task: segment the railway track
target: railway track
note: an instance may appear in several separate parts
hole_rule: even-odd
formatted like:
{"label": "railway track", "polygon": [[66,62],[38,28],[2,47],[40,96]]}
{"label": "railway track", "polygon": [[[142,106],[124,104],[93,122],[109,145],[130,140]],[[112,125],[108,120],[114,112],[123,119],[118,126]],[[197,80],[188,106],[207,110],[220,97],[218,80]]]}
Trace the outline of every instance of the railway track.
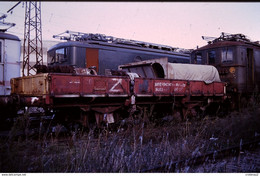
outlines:
{"label": "railway track", "polygon": [[[199,166],[203,164],[203,163],[211,160],[211,161],[215,162],[218,160],[232,156],[236,156],[240,157],[240,154],[245,152],[243,151],[247,150],[251,150],[260,147],[260,138],[250,142],[242,143],[241,141],[240,145],[229,147],[221,150],[210,152],[206,154],[191,158],[185,159],[164,165],[155,167],[151,169],[147,169],[140,171],[143,173],[162,172],[176,172],[182,170],[186,170],[182,168],[189,168]],[[260,163],[260,161],[258,158],[258,163]],[[228,166],[231,167],[233,166]]]}
{"label": "railway track", "polygon": [[[123,172],[139,172],[143,173],[156,172],[166,173],[167,172],[215,172],[209,169],[216,167],[214,165],[226,167],[231,172],[237,172],[242,165],[245,159],[243,157],[252,149],[258,147],[260,140],[258,127],[259,121],[258,114],[260,109],[256,112],[247,111],[242,115],[234,114],[229,117],[222,118],[208,117],[202,121],[198,119],[190,122],[192,125],[187,126],[186,122],[170,121],[159,126],[154,126],[155,124],[150,124],[145,128],[138,124],[124,131],[117,133],[112,133],[106,136],[103,132],[98,138],[94,138],[94,129],[87,133],[78,134],[71,131],[67,133],[51,132],[46,133],[42,136],[39,136],[40,133],[36,131],[34,136],[28,136],[28,138],[23,134],[10,138],[9,133],[5,133],[6,137],[0,136],[2,143],[2,157],[8,158],[12,156],[19,159],[25,155],[30,156],[23,166],[23,170],[28,170],[27,164],[31,164],[35,166],[35,171],[42,171],[47,169],[48,167],[41,168],[37,163],[33,163],[32,157],[45,159],[52,155],[52,161],[56,164],[50,171],[57,167],[56,165],[63,165],[60,162],[60,157],[64,157],[62,161],[72,155],[78,156],[77,161],[82,161],[81,171],[86,172],[94,171],[90,168],[95,168],[100,167],[95,172],[118,172],[118,169]],[[221,150],[208,153],[206,152],[219,149],[223,146],[238,144],[240,139],[249,141],[251,139],[255,141],[245,143],[241,142],[241,145],[231,147]],[[240,156],[241,165],[232,164],[227,158],[235,159],[239,159]],[[97,153],[86,155],[83,163],[82,158],[82,152],[92,151]],[[250,156],[252,157],[257,156],[252,162],[259,163],[258,154]],[[11,170],[13,166],[9,168],[7,164],[1,166]],[[200,153],[204,153],[200,156],[188,158]],[[52,120],[51,116],[43,119]],[[92,164],[92,160],[96,161],[97,165]],[[252,172],[256,171],[255,167],[252,166]],[[39,127],[38,120],[35,126]],[[68,153],[67,151],[72,151],[76,153]],[[12,146],[20,146],[18,149]],[[38,153],[43,155],[38,157]],[[91,161],[87,159],[93,157]],[[49,158],[45,162],[49,163]],[[105,164],[108,160],[110,164]],[[59,171],[64,171],[64,168]]]}
{"label": "railway track", "polygon": [[260,157],[260,150],[258,147],[258,149],[251,151],[243,153],[244,154],[234,159],[232,158],[230,158],[223,162],[222,165],[224,164],[225,168],[221,168],[221,165],[219,170],[222,170],[222,172],[259,172],[260,170],[260,160],[259,155]]}

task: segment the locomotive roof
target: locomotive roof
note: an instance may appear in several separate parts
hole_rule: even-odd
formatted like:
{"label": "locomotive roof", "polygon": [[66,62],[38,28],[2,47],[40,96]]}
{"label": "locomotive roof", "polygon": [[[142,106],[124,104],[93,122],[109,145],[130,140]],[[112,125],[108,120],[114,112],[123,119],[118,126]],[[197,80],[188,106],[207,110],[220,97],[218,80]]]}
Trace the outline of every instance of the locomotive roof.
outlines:
{"label": "locomotive roof", "polygon": [[0,39],[6,39],[20,41],[20,40],[17,36],[3,32],[0,32]]}
{"label": "locomotive roof", "polygon": [[233,34],[227,35],[224,33],[222,33],[222,35],[220,37],[208,42],[208,44],[204,46],[199,48],[196,50],[194,51],[209,49],[217,48],[221,47],[230,46],[240,46],[255,47],[260,49],[260,46],[259,41],[255,42],[251,41],[242,34]]}
{"label": "locomotive roof", "polygon": [[111,36],[107,36],[103,34],[99,34],[85,33],[69,31],[64,31],[66,32],[56,35],[54,35],[53,38],[57,38],[61,40],[65,40],[68,42],[63,42],[52,47],[49,50],[60,47],[72,46],[83,47],[92,47],[96,48],[107,47],[113,47],[125,49],[131,49],[143,51],[147,51],[160,53],[164,53],[180,55],[190,55],[190,54],[192,50],[187,49],[175,48],[170,46],[140,41],[120,38],[115,37]]}
{"label": "locomotive roof", "polygon": [[135,50],[152,52],[163,53],[176,55],[185,56],[189,56],[190,54],[191,53],[179,52],[163,48],[156,48],[140,47],[132,45],[127,45],[115,43],[111,43],[99,41],[68,41],[66,42],[62,42],[55,45],[51,47],[48,51],[59,48],[65,47],[69,47],[73,46],[87,48],[85,47],[96,48],[105,48],[109,47],[125,49],[131,49]]}
{"label": "locomotive roof", "polygon": [[222,47],[229,46],[246,46],[255,47],[260,49],[260,45],[256,43],[250,42],[234,41],[221,41],[216,43],[210,44],[208,44],[204,46],[197,49],[197,50],[201,50],[210,49]]}

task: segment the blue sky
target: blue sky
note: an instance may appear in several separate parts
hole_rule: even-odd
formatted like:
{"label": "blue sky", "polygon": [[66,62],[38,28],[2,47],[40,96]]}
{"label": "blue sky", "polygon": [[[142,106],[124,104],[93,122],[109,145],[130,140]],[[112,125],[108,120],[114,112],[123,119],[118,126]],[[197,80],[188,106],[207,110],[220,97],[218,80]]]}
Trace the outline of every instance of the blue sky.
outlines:
{"label": "blue sky", "polygon": [[[89,33],[99,33],[116,37],[143,41],[190,49],[205,45],[207,42],[202,40],[201,36],[209,36],[216,37],[220,36],[221,32],[234,33],[241,33],[246,35],[251,39],[255,41],[260,39],[260,2],[243,3],[241,2],[218,3],[204,2],[112,2],[63,2],[59,1],[53,2],[41,2],[42,18],[42,30],[44,40],[57,40],[52,38],[53,35],[61,33],[67,30]],[[5,21],[16,23],[16,26],[10,29],[9,32],[23,38],[25,5],[21,4],[14,9],[12,14],[9,13]],[[0,16],[18,2],[12,1],[2,1],[0,4]]]}

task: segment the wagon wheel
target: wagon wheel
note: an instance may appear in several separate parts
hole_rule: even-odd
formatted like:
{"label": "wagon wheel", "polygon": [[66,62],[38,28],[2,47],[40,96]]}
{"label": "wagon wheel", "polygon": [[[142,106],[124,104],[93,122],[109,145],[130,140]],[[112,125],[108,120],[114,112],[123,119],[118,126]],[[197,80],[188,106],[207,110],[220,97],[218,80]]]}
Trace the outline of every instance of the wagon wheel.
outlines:
{"label": "wagon wheel", "polygon": [[85,130],[89,131],[90,128],[89,121],[90,116],[88,112],[84,111],[81,111],[80,116],[80,120],[81,124],[84,129]]}

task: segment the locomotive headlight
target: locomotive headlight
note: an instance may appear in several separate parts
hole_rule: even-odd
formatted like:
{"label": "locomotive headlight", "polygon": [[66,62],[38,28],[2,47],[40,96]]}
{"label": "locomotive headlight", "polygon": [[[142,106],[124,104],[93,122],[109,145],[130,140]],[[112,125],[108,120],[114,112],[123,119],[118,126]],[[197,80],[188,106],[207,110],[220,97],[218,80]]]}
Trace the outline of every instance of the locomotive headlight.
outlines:
{"label": "locomotive headlight", "polygon": [[236,70],[235,67],[230,67],[229,70],[230,73],[234,74]]}

